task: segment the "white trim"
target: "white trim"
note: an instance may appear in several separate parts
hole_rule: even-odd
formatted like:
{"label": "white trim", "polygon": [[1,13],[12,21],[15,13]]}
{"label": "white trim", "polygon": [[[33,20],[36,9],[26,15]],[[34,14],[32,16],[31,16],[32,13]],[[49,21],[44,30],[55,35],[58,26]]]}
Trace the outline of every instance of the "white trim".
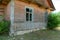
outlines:
{"label": "white trim", "polygon": [[10,17],[11,23],[10,30],[10,34],[11,36],[14,32],[14,26],[13,28],[14,24],[14,0],[11,0],[10,5],[10,14],[11,12]]}

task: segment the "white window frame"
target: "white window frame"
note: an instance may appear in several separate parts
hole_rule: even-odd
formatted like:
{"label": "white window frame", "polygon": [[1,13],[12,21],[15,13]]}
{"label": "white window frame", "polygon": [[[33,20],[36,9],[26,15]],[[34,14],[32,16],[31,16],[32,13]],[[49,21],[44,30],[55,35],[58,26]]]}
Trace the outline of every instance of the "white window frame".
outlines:
{"label": "white window frame", "polygon": [[32,9],[32,20],[33,22],[34,17],[33,13],[34,15],[34,8],[33,7],[25,6],[25,17],[26,15],[26,8]]}

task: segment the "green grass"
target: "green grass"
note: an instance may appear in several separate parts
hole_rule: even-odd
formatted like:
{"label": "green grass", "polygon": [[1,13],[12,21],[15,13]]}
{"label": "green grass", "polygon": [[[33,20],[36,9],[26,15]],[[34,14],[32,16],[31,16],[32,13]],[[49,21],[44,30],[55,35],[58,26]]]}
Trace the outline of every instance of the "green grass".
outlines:
{"label": "green grass", "polygon": [[15,38],[15,40],[60,40],[60,31],[56,31],[48,30],[40,30],[38,31],[37,31],[29,33],[22,35],[20,35],[13,37],[4,36],[0,36],[0,40],[9,40],[7,39],[13,40],[13,38]]}
{"label": "green grass", "polygon": [[7,34],[2,34],[4,35],[0,35],[0,40],[13,40],[13,37],[8,36]]}
{"label": "green grass", "polygon": [[0,40],[7,40],[8,38],[8,36],[4,35],[6,36],[0,36]]}

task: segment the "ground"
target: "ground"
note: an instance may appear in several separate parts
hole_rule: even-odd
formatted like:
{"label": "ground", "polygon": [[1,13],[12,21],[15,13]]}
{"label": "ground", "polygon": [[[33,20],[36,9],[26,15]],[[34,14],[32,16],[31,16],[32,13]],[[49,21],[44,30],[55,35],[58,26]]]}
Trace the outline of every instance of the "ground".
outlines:
{"label": "ground", "polygon": [[15,37],[4,36],[0,36],[0,40],[60,40],[60,31],[52,30],[41,30],[37,31],[29,33],[23,35],[13,36]]}

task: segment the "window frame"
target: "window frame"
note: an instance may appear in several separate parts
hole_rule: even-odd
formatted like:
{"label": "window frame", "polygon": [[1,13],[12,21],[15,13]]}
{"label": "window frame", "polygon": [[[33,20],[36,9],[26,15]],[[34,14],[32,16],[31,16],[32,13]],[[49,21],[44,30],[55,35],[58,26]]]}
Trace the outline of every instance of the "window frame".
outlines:
{"label": "window frame", "polygon": [[[31,12],[32,16],[32,22],[33,20],[34,8],[33,7],[25,6],[25,16],[26,16],[26,12],[27,14],[26,9],[27,8],[32,9],[32,14]],[[29,20],[31,23],[30,19],[30,15],[29,18],[28,22]],[[25,17],[25,18],[26,18],[26,17]]]}

